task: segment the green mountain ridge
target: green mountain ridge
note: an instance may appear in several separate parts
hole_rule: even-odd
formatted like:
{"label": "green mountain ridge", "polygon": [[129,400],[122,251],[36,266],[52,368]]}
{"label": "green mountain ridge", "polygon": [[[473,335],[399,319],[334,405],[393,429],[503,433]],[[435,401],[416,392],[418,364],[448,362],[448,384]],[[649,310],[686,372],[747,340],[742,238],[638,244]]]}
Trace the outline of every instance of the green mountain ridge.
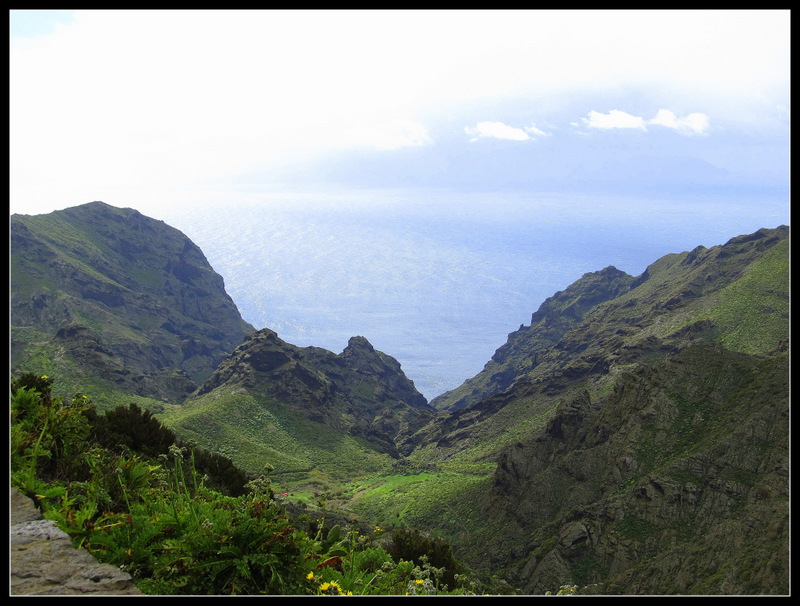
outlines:
{"label": "green mountain ridge", "polygon": [[[455,460],[475,453],[498,462],[476,515],[488,522],[461,541],[462,554],[474,565],[488,560],[490,570],[504,569],[510,583],[535,594],[569,580],[610,593],[771,593],[788,589],[789,409],[789,250],[788,227],[733,238],[726,245],[663,257],[636,280],[611,268],[588,275],[544,303],[529,326],[512,334],[483,372],[441,402],[472,396],[478,403],[459,408],[421,432],[438,458]],[[508,389],[498,389],[498,373],[512,376]]]}
{"label": "green mountain ridge", "polygon": [[91,385],[95,391],[131,393],[148,398],[179,402],[214,371],[218,364],[254,329],[242,319],[232,299],[225,293],[223,279],[210,267],[201,250],[178,230],[130,209],[119,209],[101,202],[95,202],[45,215],[12,215],[10,222],[10,285],[11,371],[34,359],[39,372],[47,372],[63,381],[74,375],[71,387]]}
{"label": "green mountain ridge", "polygon": [[11,310],[12,370],[69,374],[63,387],[83,391],[99,386],[118,397],[137,394],[179,435],[227,456],[252,474],[269,465],[275,482],[299,501],[325,494],[330,508],[380,524],[417,527],[449,541],[456,555],[476,570],[502,578],[526,593],[540,593],[572,582],[586,593],[789,593],[789,226],[734,237],[723,245],[664,256],[636,278],[612,267],[588,274],[544,302],[526,325],[513,332],[477,376],[427,404],[391,356],[375,350],[364,337],[353,337],[342,353],[287,344],[269,329],[257,331],[242,322],[220,279],[181,233],[131,211],[94,203],[40,217],[12,217]]}

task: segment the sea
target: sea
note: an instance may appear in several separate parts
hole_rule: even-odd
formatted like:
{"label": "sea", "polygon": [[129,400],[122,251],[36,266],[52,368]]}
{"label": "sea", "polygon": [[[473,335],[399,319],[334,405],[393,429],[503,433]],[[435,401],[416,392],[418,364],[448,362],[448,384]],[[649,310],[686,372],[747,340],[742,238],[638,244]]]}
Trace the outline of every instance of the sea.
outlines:
{"label": "sea", "polygon": [[318,346],[339,354],[352,336],[364,336],[377,349],[395,358],[420,392],[430,400],[478,373],[512,332],[527,324],[544,300],[586,274],[612,265],[636,277],[663,255],[722,244],[735,236],[790,223],[787,195],[614,195],[502,192],[479,193],[432,190],[357,190],[353,191],[233,192],[196,205],[164,210],[159,218],[186,234],[202,249],[213,268],[224,277],[225,286],[245,320],[257,328],[271,328],[285,341],[300,346]]}

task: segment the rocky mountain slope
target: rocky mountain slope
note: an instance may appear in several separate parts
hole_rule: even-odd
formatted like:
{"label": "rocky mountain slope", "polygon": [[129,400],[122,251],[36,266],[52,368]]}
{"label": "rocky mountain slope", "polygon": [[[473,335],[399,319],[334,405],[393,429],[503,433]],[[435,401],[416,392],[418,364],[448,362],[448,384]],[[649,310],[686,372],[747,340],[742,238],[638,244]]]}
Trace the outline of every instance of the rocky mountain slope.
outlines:
{"label": "rocky mountain slope", "polygon": [[[359,477],[369,478],[347,504],[354,511],[393,510],[384,518],[414,525],[451,541],[455,553],[475,569],[500,576],[525,592],[540,593],[567,583],[579,584],[583,592],[671,594],[684,593],[722,594],[789,593],[789,309],[790,229],[784,226],[734,238],[723,245],[664,256],[635,278],[612,267],[588,274],[548,299],[496,352],[482,372],[428,405],[391,356],[375,350],[364,337],[353,337],[342,353],[288,344],[269,329],[257,331],[246,325],[200,251],[179,232],[131,211],[94,203],[37,217],[11,217],[11,369],[67,375],[70,384],[147,396],[166,403],[160,418],[180,436],[225,455],[249,471],[272,470],[275,478],[318,494]],[[387,501],[384,478],[403,477]]]}
{"label": "rocky mountain slope", "polygon": [[[748,294],[750,299],[762,299],[760,306],[752,300],[737,300],[734,292],[724,290],[748,272],[750,264],[776,244],[788,238],[789,228],[784,226],[774,230],[765,229],[751,235],[734,238],[723,247],[705,248],[701,246],[688,253],[667,255],[654,263],[639,277],[630,276],[612,267],[587,274],[564,290],[547,299],[532,316],[531,325],[510,334],[507,343],[498,349],[483,371],[456,389],[431,400],[431,406],[442,409],[457,409],[502,391],[523,377],[542,376],[560,369],[573,376],[599,361],[591,359],[591,352],[616,350],[616,365],[645,352],[679,347],[682,342],[702,333],[709,338],[716,334],[727,343],[753,351],[771,347],[784,335],[788,310],[788,284],[750,283],[759,291]],[[715,307],[729,306],[714,318],[716,326],[708,324]],[[609,368],[609,358],[591,372],[603,372]],[[759,337],[753,323],[761,324],[765,329]],[[746,282],[737,288],[750,288]]]}
{"label": "rocky mountain slope", "polygon": [[117,390],[177,403],[204,381],[253,328],[244,322],[231,298],[225,292],[222,278],[211,268],[200,249],[178,230],[130,209],[119,209],[98,201],[40,216],[12,215],[10,223],[10,286],[11,370],[49,372],[63,381],[72,377],[72,385],[102,381]]}
{"label": "rocky mountain slope", "polygon": [[[434,443],[441,461],[480,451],[484,458],[498,458],[491,486],[482,497],[481,514],[488,523],[463,540],[462,553],[492,570],[504,569],[510,583],[534,594],[572,581],[610,593],[784,593],[789,587],[789,228],[783,227],[734,238],[725,245],[663,257],[636,279],[610,268],[587,276],[545,302],[533,316],[532,325],[513,332],[481,373],[437,404],[455,411],[417,433],[421,443]],[[507,444],[487,456],[479,444],[490,440]]]}
{"label": "rocky mountain slope", "polygon": [[[402,436],[412,434],[433,416],[425,399],[403,373],[399,363],[393,358],[374,349],[365,337],[352,337],[343,352],[338,355],[318,347],[298,347],[282,341],[274,331],[263,329],[250,336],[223,362],[209,379],[184,403],[179,416],[182,420],[173,422],[176,430],[190,422],[197,423],[205,414],[204,409],[229,392],[254,398],[264,410],[274,411],[280,408],[289,419],[283,423],[290,426],[293,419],[300,417],[314,424],[364,440],[375,450],[397,458],[403,448]],[[270,445],[266,436],[263,442]]]}

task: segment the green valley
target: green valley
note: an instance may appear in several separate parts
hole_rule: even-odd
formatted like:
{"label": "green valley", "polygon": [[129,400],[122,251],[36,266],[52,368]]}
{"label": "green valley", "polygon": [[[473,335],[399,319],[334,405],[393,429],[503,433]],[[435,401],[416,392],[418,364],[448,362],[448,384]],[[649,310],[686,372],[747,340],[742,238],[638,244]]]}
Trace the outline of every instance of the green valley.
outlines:
{"label": "green valley", "polygon": [[[50,215],[11,218],[11,376],[50,377],[45,389],[71,403],[74,394],[87,394],[100,414],[134,403],[175,435],[176,444],[230,460],[260,492],[224,495],[224,505],[197,486],[183,492],[171,526],[161,528],[176,550],[190,551],[185,538],[169,535],[174,524],[203,508],[218,539],[225,523],[248,525],[281,544],[280,550],[237,542],[243,566],[269,567],[288,580],[282,586],[274,575],[258,586],[239,578],[225,586],[227,592],[314,593],[320,585],[303,583],[325,572],[328,586],[398,594],[431,583],[437,566],[451,574],[438,592],[543,594],[566,586],[582,594],[787,594],[789,590],[789,491],[790,227],[783,226],[734,237],[723,245],[671,254],[655,260],[640,277],[610,267],[588,274],[543,302],[528,324],[511,333],[479,374],[428,403],[389,354],[376,350],[365,337],[354,335],[341,353],[286,343],[270,328],[257,330],[245,322],[199,249],[177,230],[133,212],[96,202]],[[53,418],[77,418],[39,403],[51,426],[36,426],[31,413],[21,414],[11,477],[29,497],[54,487],[60,497],[92,482],[78,469],[57,471],[41,463],[58,451],[56,437],[45,456],[36,437],[53,431]],[[162,593],[177,575],[139,543],[141,586]],[[128,511],[117,498],[110,512],[78,510],[96,527],[127,512],[144,525],[149,489],[141,478],[136,501]],[[118,453],[120,468],[144,470],[143,454]],[[317,568],[318,560],[337,557],[338,572]],[[42,500],[63,517],[66,496],[59,502]],[[379,586],[381,565],[396,582]],[[349,568],[376,575],[372,586]],[[413,552],[415,560],[406,571],[403,556]],[[209,589],[197,576],[194,594]],[[180,492],[189,481],[171,481]],[[39,410],[31,400],[23,410]]]}

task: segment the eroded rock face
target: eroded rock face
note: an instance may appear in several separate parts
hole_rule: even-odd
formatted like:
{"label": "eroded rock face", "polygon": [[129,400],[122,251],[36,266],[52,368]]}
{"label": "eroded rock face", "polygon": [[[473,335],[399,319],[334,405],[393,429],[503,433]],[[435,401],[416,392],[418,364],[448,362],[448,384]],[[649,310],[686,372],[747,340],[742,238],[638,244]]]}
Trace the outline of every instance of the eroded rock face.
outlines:
{"label": "eroded rock face", "polygon": [[31,500],[11,487],[9,500],[10,512],[10,538],[9,545],[10,567],[9,591],[14,595],[141,595],[128,574],[111,565],[98,563],[87,551],[74,548],[68,535],[58,528],[54,522],[43,519]]}
{"label": "eroded rock face", "polygon": [[510,584],[534,595],[571,582],[607,594],[783,594],[789,590],[789,228],[781,227],[733,239],[724,245],[661,257],[636,279],[611,268],[587,275],[544,302],[529,326],[512,333],[479,375],[430,404],[447,412],[419,432],[426,443],[435,443],[440,459],[469,450],[475,442],[506,433],[514,436],[498,451],[492,485],[482,496],[483,519],[490,521],[463,540],[472,565],[501,573]]}
{"label": "eroded rock face", "polygon": [[397,437],[409,434],[432,418],[432,411],[426,401],[403,372],[397,360],[377,350],[362,336],[353,337],[340,355],[318,347],[299,347],[285,342],[271,329],[263,329],[251,335],[226,359],[194,395],[199,397],[221,388],[232,387],[241,388],[258,397],[269,399],[289,407],[310,420],[367,440],[380,451],[396,456],[407,453],[410,446],[400,444]]}
{"label": "eroded rock face", "polygon": [[131,209],[119,209],[98,201],[84,205],[44,215],[13,215],[10,224],[10,326],[21,336],[12,341],[11,364],[13,372],[26,372],[26,350],[46,345],[50,349],[62,352],[64,365],[109,382],[121,389],[152,398],[165,393],[170,400],[179,402],[186,396],[185,385],[178,384],[177,392],[171,393],[172,383],[156,380],[157,374],[167,368],[183,372],[197,387],[253,328],[245,322],[225,289],[222,277],[214,271],[200,249],[180,231]]}
{"label": "eroded rock face", "polygon": [[641,587],[655,594],[702,593],[720,586],[728,594],[775,593],[788,586],[788,437],[788,395],[780,391],[789,371],[786,355],[767,360],[728,351],[717,345],[695,345],[668,360],[644,366],[621,378],[602,406],[594,406],[585,393],[563,403],[535,439],[505,450],[495,472],[490,514],[527,545],[520,548],[509,579],[528,592],[538,593],[574,577],[575,569],[585,570],[581,583],[606,582],[605,589],[613,593],[637,593]]}

